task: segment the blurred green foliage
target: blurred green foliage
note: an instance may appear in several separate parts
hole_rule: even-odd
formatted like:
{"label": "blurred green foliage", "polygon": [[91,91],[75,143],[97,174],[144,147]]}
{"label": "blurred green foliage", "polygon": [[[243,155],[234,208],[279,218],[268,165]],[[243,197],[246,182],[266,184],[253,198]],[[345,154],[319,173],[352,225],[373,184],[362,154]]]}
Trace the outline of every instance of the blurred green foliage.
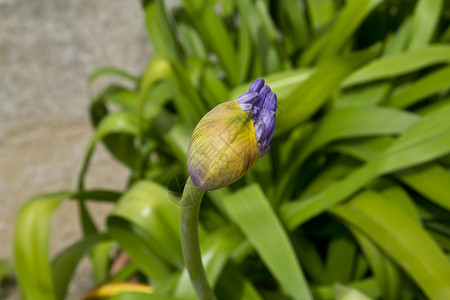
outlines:
{"label": "blurred green foliage", "polygon": [[[184,1],[168,9],[162,0],[144,0],[145,22],[154,52],[143,74],[138,77],[110,67],[98,70],[88,79],[91,85],[100,77],[113,75],[129,82],[128,87],[113,82],[91,101],[90,114],[95,133],[90,142],[79,178],[79,189],[38,196],[30,200],[17,215],[15,235],[15,267],[23,299],[63,299],[74,270],[83,256],[90,255],[96,284],[136,277],[155,288],[153,295],[122,293],[110,299],[196,299],[183,263],[178,234],[178,201],[186,176],[186,151],[194,126],[207,111],[219,103],[235,98],[257,77],[263,77],[278,95],[279,103],[276,134],[270,151],[247,176],[229,187],[207,193],[201,213],[200,239],[207,275],[219,299],[350,299],[450,299],[450,97],[450,2],[442,0],[286,0]],[[93,151],[100,142],[104,143],[112,155],[130,170],[129,187],[124,191],[87,190],[83,186]],[[50,260],[48,253],[51,215],[66,198],[78,201],[84,238]],[[106,201],[115,204],[104,232],[98,232],[85,205],[87,201]],[[109,275],[108,270],[112,262],[111,249],[118,246],[129,255],[132,262],[115,276]]]}
{"label": "blurred green foliage", "polygon": [[12,283],[11,280],[11,279],[13,275],[13,269],[10,262],[2,259],[1,261],[0,259],[0,297],[4,296],[3,295],[3,288],[5,285],[9,285]]}

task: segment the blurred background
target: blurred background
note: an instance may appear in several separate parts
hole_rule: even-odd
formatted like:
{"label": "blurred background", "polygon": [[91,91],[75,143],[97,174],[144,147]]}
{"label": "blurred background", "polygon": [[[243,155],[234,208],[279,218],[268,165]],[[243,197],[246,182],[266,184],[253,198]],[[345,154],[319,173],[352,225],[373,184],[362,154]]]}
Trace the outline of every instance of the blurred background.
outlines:
{"label": "blurred background", "polygon": [[[139,1],[117,0],[71,0],[67,1],[53,0],[0,0],[0,201],[2,205],[0,212],[0,259],[6,259],[12,262],[12,244],[14,219],[19,208],[33,195],[51,191],[74,189],[76,185],[77,173],[81,168],[84,151],[93,132],[87,112],[91,96],[99,87],[88,88],[87,78],[97,68],[110,65],[119,67],[137,75],[142,72],[152,51],[144,29],[143,12]],[[86,185],[120,190],[124,188],[128,172],[108,155],[103,147],[99,147],[94,156],[95,167],[89,175]],[[51,251],[53,255],[81,237],[75,202],[64,202],[55,215]],[[84,263],[80,268],[70,299],[77,299],[92,285],[88,275],[88,264]],[[112,207],[107,204],[92,204],[95,220],[102,220]],[[19,299],[18,293],[14,293],[7,299]],[[102,221],[97,224],[103,228]]]}
{"label": "blurred background", "polygon": [[[450,0],[213,0],[171,1],[155,0],[0,0],[0,253],[0,299],[20,299],[14,276],[18,279],[24,299],[80,299],[90,290],[117,281],[151,286],[154,299],[196,299],[186,272],[179,242],[178,201],[186,176],[186,151],[194,126],[207,111],[225,100],[235,99],[259,76],[278,94],[277,128],[269,153],[242,179],[220,190],[206,193],[200,216],[202,248],[208,250],[207,274],[219,299],[299,299],[344,300],[349,293],[363,299],[450,300],[450,93]],[[67,195],[32,197],[55,191],[70,191]],[[108,299],[130,299],[119,293]],[[119,273],[110,272],[120,260]],[[52,229],[49,234],[44,224],[51,221]],[[46,240],[51,235],[48,256]],[[11,272],[14,258],[16,270]]]}

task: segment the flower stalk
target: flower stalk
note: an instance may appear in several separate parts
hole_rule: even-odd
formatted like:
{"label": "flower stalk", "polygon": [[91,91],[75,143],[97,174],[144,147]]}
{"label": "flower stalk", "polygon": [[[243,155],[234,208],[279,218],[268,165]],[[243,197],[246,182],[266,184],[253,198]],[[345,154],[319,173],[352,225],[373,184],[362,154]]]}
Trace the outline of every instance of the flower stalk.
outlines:
{"label": "flower stalk", "polygon": [[215,300],[216,298],[207,280],[201,258],[198,234],[198,228],[199,212],[203,196],[205,191],[197,188],[189,177],[183,192],[180,204],[180,227],[181,245],[186,268],[188,272],[196,293],[200,300]]}
{"label": "flower stalk", "polygon": [[194,130],[187,153],[187,168],[190,176],[185,186],[180,204],[180,225],[181,243],[185,264],[197,295],[200,300],[212,300],[217,299],[208,283],[202,263],[198,237],[198,225],[200,205],[204,192],[218,189],[229,185],[243,177],[270,149],[269,144],[273,136],[276,124],[277,95],[266,84],[262,78],[258,78],[250,86],[248,92],[243,93],[238,99],[225,102],[218,105],[206,114],[199,122]]}

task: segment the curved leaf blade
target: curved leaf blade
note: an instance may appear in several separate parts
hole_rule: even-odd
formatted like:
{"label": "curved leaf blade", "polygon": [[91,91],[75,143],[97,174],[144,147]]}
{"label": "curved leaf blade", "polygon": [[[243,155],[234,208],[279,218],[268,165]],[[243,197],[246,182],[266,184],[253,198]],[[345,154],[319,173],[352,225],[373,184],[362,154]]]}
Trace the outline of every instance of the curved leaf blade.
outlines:
{"label": "curved leaf blade", "polygon": [[277,126],[276,135],[284,133],[308,119],[319,109],[323,106],[325,102],[338,87],[341,82],[352,72],[367,62],[377,54],[377,49],[371,49],[346,56],[334,58],[319,65],[315,72],[286,98],[280,100],[279,105],[279,109],[283,114],[279,117]]}
{"label": "curved leaf blade", "polygon": [[121,69],[113,67],[104,67],[97,69],[93,72],[91,74],[88,79],[88,84],[91,85],[98,79],[101,77],[108,75],[113,75],[121,77],[129,80],[133,82],[133,83],[137,83],[138,80],[137,77]]}
{"label": "curved leaf blade", "polygon": [[179,238],[178,219],[178,208],[175,204],[177,201],[173,195],[160,185],[150,181],[146,181],[142,180],[135,183],[121,198],[111,214],[108,218],[108,231],[113,238],[119,242],[121,246],[130,256],[133,261],[149,276],[157,283],[164,279],[171,274],[171,270],[176,269],[181,269],[183,265]]}
{"label": "curved leaf blade", "polygon": [[279,283],[287,292],[292,298],[305,300],[312,299],[311,293],[291,243],[279,220],[262,191],[258,185],[252,185],[228,196],[224,202],[224,205],[230,216],[243,232]]}
{"label": "curved leaf blade", "polygon": [[32,199],[23,206],[20,210],[15,221],[14,250],[15,268],[16,272],[22,299],[26,300],[31,299],[44,299],[57,300],[53,279],[49,262],[49,245],[51,217],[58,206],[66,199],[71,196],[71,192],[58,192],[60,193],[49,194],[38,196]]}
{"label": "curved leaf blade", "polygon": [[351,75],[342,83],[342,87],[348,87],[354,85],[382,79],[388,79],[397,76],[407,74],[411,72],[416,71],[429,66],[450,62],[450,46],[443,44],[437,44],[405,53],[388,56],[373,61],[355,72]]}
{"label": "curved leaf blade", "polygon": [[425,98],[442,91],[447,91],[450,87],[450,67],[446,67],[438,70],[414,82],[409,86],[399,91],[394,93],[388,102],[390,106],[395,107],[402,108],[410,106]]}
{"label": "curved leaf blade", "polygon": [[411,40],[409,46],[410,50],[418,49],[423,47],[430,43],[432,39],[436,29],[444,2],[443,0],[422,0],[417,2],[412,18],[412,27]]}
{"label": "curved leaf blade", "polygon": [[94,235],[85,238],[74,244],[60,253],[58,255],[52,262],[52,267],[53,279],[56,290],[56,299],[64,299],[68,285],[71,279],[76,267],[83,256],[87,254],[94,246],[106,238],[102,235]]}
{"label": "curved leaf blade", "polygon": [[447,299],[450,292],[450,262],[439,247],[423,228],[419,225],[415,219],[396,205],[391,203],[383,197],[373,191],[366,191],[356,196],[348,203],[331,208],[331,212],[362,231],[401,266],[415,281],[431,299]]}
{"label": "curved leaf blade", "polygon": [[428,162],[446,154],[450,152],[450,124],[447,119],[450,114],[450,105],[446,105],[439,110],[437,110],[424,117],[410,128],[384,151],[375,156],[364,165],[351,173],[344,179],[324,190],[306,199],[301,199],[287,203],[281,207],[281,214],[288,228],[294,228],[299,225],[324,211],[328,208],[342,201],[356,192],[368,182],[377,176],[394,172]]}

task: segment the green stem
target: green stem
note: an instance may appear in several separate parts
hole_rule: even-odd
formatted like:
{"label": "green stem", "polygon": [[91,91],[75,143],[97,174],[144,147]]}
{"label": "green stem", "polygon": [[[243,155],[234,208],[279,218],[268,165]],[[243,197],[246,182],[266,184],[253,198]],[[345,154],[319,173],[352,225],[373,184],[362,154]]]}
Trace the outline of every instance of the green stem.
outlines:
{"label": "green stem", "polygon": [[180,233],[182,250],[185,264],[196,293],[200,300],[215,300],[216,298],[211,288],[208,283],[202,262],[198,236],[198,228],[199,212],[204,191],[197,188],[189,177],[184,189],[180,205]]}

